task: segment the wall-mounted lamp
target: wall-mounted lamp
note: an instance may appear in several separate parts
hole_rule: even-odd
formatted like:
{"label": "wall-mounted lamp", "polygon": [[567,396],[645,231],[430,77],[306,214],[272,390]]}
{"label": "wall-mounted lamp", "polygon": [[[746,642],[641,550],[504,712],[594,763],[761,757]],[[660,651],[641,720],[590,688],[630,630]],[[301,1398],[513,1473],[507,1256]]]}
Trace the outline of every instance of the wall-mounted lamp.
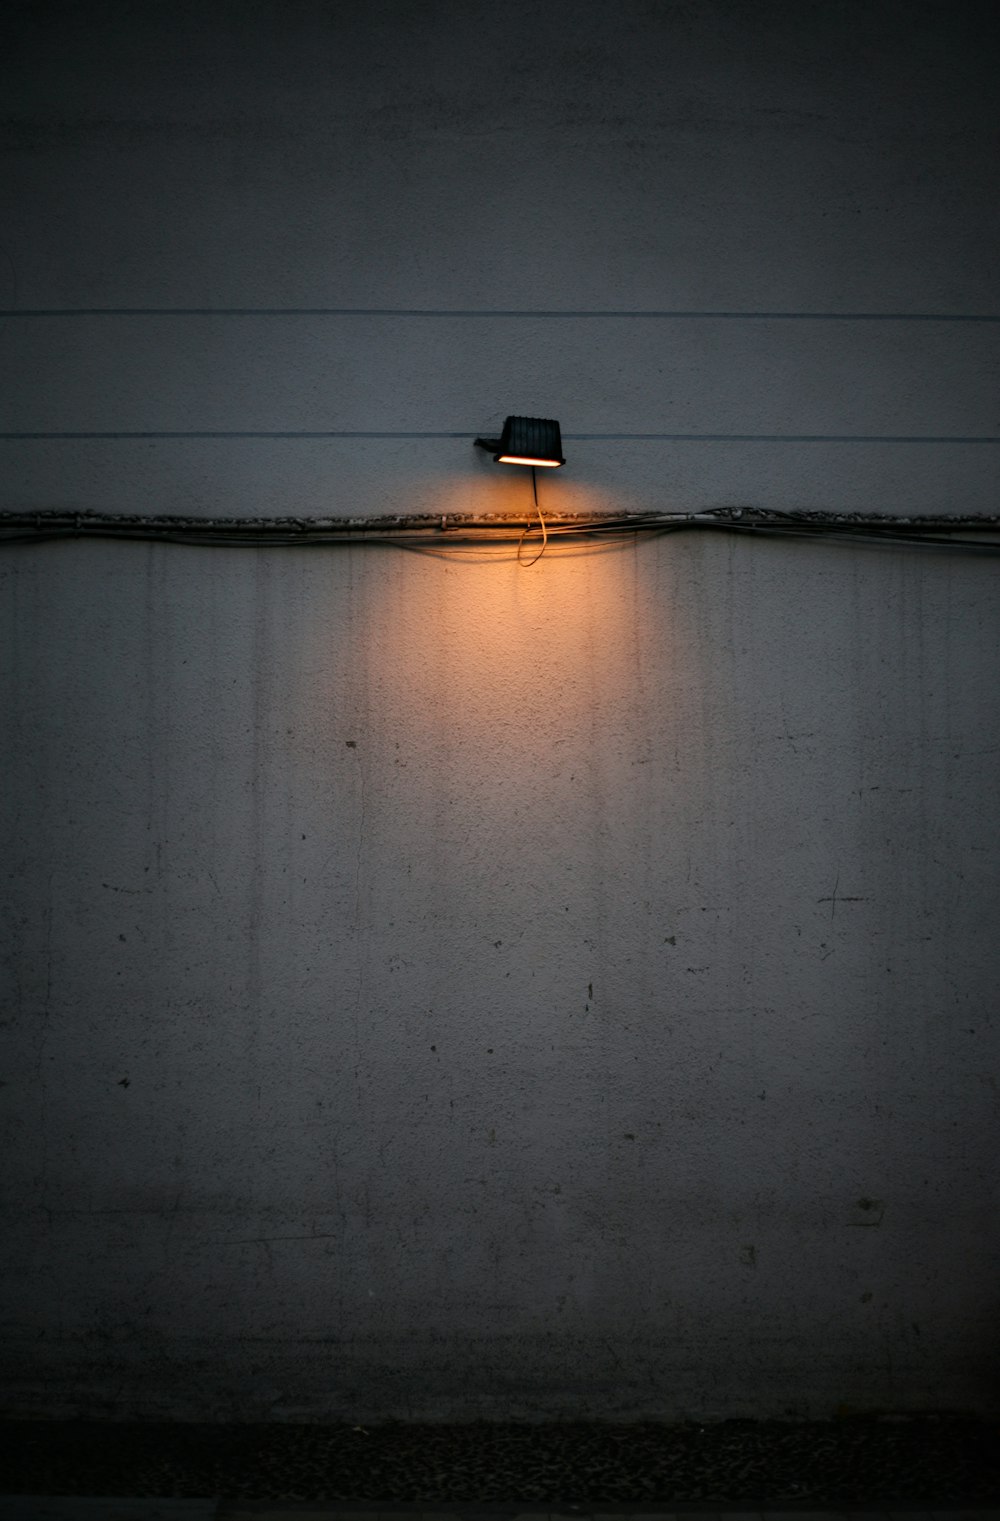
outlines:
{"label": "wall-mounted lamp", "polygon": [[505,420],[501,437],[497,439],[476,438],[475,444],[493,453],[495,462],[528,466],[557,467],[565,464],[562,452],[560,425],[557,420],[517,416],[508,416]]}

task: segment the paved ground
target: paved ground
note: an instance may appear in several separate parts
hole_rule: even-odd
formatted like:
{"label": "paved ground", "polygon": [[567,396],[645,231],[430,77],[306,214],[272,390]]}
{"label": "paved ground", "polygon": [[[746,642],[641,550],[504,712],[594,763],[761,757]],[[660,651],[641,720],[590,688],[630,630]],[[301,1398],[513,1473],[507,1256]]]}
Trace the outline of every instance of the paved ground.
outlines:
{"label": "paved ground", "polygon": [[802,1513],[956,1511],[966,1507],[1000,1507],[1000,1430],[995,1422],[928,1416],[913,1418],[852,1418],[822,1422],[730,1421],[711,1424],[487,1423],[460,1425],[206,1425],[31,1421],[0,1424],[0,1495],[124,1497],[209,1503],[222,1496],[230,1506],[269,1503],[275,1511],[308,1503],[341,1517],[441,1513],[468,1519],[478,1511],[502,1521],[511,1521],[520,1513],[586,1516],[698,1512],[757,1516],[777,1510]]}
{"label": "paved ground", "polygon": [[691,1521],[695,1515],[699,1521],[844,1521],[992,1521],[1000,1521],[1000,1509],[949,1510],[849,1511],[678,1511],[519,1510],[512,1507],[455,1507],[434,1511],[410,1507],[397,1509],[347,1508],[326,1505],[199,1499],[151,1499],[0,1496],[0,1521]]}

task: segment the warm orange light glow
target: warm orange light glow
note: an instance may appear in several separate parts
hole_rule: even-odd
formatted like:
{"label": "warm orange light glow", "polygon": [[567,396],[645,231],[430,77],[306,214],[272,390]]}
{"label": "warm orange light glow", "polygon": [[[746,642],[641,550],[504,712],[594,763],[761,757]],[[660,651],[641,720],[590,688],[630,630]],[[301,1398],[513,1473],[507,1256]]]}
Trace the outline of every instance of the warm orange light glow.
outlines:
{"label": "warm orange light glow", "polygon": [[535,458],[509,455],[499,455],[496,462],[543,467],[559,467],[562,462],[560,460]]}

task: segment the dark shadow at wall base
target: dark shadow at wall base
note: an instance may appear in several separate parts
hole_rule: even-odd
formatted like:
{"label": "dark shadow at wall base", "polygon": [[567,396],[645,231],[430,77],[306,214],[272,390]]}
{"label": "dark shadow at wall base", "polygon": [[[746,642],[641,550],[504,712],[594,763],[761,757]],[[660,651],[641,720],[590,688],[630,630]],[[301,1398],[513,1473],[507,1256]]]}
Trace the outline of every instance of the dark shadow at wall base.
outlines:
{"label": "dark shadow at wall base", "polygon": [[134,1424],[30,1421],[3,1423],[0,1494],[190,1497],[209,1495],[295,1501],[349,1501],[362,1505],[605,1506],[611,1508],[771,1509],[976,1507],[1000,1503],[1000,1445],[995,1423],[950,1416],[905,1418],[852,1417],[831,1422],[729,1421],[703,1425],[569,1423],[370,1426]]}

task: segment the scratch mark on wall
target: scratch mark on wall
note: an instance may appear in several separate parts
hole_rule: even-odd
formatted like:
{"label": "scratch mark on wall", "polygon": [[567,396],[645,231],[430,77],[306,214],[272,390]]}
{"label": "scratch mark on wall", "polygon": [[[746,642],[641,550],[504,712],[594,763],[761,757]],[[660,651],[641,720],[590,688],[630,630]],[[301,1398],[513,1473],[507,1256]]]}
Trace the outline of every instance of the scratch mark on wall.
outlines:
{"label": "scratch mark on wall", "polygon": [[40,1152],[40,1183],[41,1207],[47,1210],[48,1146],[48,1114],[46,1073],[45,1069],[51,1007],[52,977],[53,875],[50,871],[47,881],[46,906],[44,918],[44,941],[45,985],[42,1009],[42,1025],[38,1048],[36,1075],[38,1083],[41,1139]]}
{"label": "scratch mark on wall", "polygon": [[840,878],[838,872],[835,881],[832,894],[816,899],[817,904],[830,903],[831,907],[831,918],[835,917],[838,904],[849,904],[860,903],[870,901],[866,896],[852,896],[839,894],[839,882]]}
{"label": "scratch mark on wall", "polygon": [[[364,957],[361,930],[361,886],[366,814],[365,771],[356,740],[346,740],[346,747],[355,752],[359,779],[359,813],[358,832],[355,859],[353,931],[356,951],[356,983],[352,1014],[355,1049],[360,1055],[360,1014],[364,977]],[[358,1071],[356,1067],[355,1074],[357,1080]]]}
{"label": "scratch mark on wall", "polygon": [[303,1242],[324,1240],[339,1239],[339,1233],[323,1233],[318,1232],[306,1234],[290,1234],[258,1236],[243,1238],[212,1238],[207,1244],[214,1245],[264,1245],[276,1242]]}
{"label": "scratch mark on wall", "polygon": [[166,1268],[170,1266],[172,1240],[179,1212],[181,1207],[182,1189],[178,1188],[167,1222],[167,1228],[164,1240],[164,1264]]}
{"label": "scratch mark on wall", "polygon": [[624,1365],[610,1340],[606,1336],[603,1340],[611,1355],[615,1365],[619,1370],[623,1369]]}
{"label": "scratch mark on wall", "polygon": [[4,245],[0,245],[0,253],[10,268],[11,281],[9,306],[15,309],[18,305],[18,281],[17,268],[13,258],[9,251]]}

